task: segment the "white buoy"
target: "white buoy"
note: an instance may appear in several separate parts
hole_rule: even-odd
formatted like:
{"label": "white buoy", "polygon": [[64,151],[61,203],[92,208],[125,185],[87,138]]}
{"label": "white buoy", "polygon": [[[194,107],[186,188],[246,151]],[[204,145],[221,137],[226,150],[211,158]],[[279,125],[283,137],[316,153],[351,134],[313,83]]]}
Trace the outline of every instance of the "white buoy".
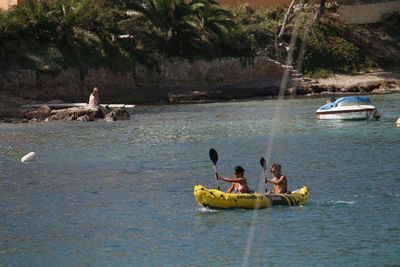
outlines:
{"label": "white buoy", "polygon": [[31,152],[27,154],[21,158],[21,162],[28,162],[34,160],[35,156],[36,156],[35,152]]}
{"label": "white buoy", "polygon": [[396,122],[397,127],[400,127],[400,117],[399,117]]}

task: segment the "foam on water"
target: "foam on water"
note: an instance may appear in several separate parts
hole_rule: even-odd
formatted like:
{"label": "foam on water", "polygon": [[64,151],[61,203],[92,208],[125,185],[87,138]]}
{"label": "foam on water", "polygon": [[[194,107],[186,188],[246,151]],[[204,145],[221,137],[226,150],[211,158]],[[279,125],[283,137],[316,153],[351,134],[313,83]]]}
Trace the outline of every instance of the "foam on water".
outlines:
{"label": "foam on water", "polygon": [[348,201],[341,200],[337,201],[332,201],[329,203],[340,204],[355,204],[358,202],[352,201]]}

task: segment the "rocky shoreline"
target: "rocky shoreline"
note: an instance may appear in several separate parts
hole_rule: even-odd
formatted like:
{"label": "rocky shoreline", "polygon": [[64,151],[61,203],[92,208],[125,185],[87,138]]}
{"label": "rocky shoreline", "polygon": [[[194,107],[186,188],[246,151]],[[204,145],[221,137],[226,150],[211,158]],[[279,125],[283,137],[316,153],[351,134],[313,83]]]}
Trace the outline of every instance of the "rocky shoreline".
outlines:
{"label": "rocky shoreline", "polygon": [[[99,113],[94,111],[87,107],[75,107],[59,109],[51,109],[49,106],[50,103],[45,103],[37,109],[31,108],[26,109],[13,106],[4,112],[9,116],[0,117],[0,122],[7,123],[20,123],[43,122],[62,120],[69,121],[78,121],[82,122],[98,120],[110,121],[125,120],[131,119],[130,118],[129,112],[124,108],[105,109],[105,114],[99,115]],[[17,102],[21,103],[27,101],[17,98],[13,98],[0,96],[0,99],[12,99]],[[7,103],[13,103],[12,101]]]}
{"label": "rocky shoreline", "polygon": [[[285,97],[322,97],[361,94],[377,94],[400,93],[400,73],[396,72],[376,72],[359,75],[335,75],[329,78],[312,80],[308,79],[301,79],[293,86],[287,89],[285,93]],[[90,121],[99,119],[91,110],[83,108],[55,109],[51,109],[43,102],[43,106],[37,109],[22,109],[21,106],[35,101],[31,99],[25,99],[18,97],[0,95],[0,122],[10,123],[17,122],[35,122],[59,120],[78,121]],[[231,90],[221,90],[214,92],[204,91],[194,91],[189,93],[171,94],[168,95],[168,103],[197,103],[262,98],[272,99],[277,97],[280,89],[275,87],[276,91],[269,88],[267,95],[263,95],[260,89],[258,93],[254,94],[253,90],[249,90],[250,94]],[[129,114],[126,110],[122,108],[123,109],[109,110],[109,114],[106,115],[105,120],[110,121],[125,119],[129,119]],[[54,101],[50,101],[46,103],[54,103]],[[276,92],[271,95],[271,91]],[[242,91],[246,91],[246,87]]]}
{"label": "rocky shoreline", "polygon": [[[335,75],[329,78],[323,79],[299,79],[294,85],[285,91],[285,97],[316,97],[337,96],[341,96],[357,94],[377,94],[400,93],[400,73],[394,72],[376,72],[372,73],[357,75]],[[169,103],[195,103],[219,101],[233,100],[244,99],[233,92],[218,92],[220,93],[210,92],[194,91],[190,93],[169,94]],[[251,97],[243,97],[246,98],[262,98],[273,99],[277,97],[279,93],[279,88],[276,88],[275,93],[271,95],[270,94]]]}
{"label": "rocky shoreline", "polygon": [[296,90],[296,94],[301,95],[309,95],[318,94],[322,95],[331,94],[343,95],[355,93],[391,93],[400,92],[400,73],[394,72],[376,72],[359,75],[341,75],[337,74],[329,78],[323,79],[309,80],[298,83]]}

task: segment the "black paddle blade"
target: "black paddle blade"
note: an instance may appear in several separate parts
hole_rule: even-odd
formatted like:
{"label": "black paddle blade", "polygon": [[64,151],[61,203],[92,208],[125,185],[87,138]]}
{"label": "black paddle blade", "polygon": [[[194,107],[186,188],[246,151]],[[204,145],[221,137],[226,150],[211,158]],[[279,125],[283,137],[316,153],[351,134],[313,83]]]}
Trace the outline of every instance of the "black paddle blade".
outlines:
{"label": "black paddle blade", "polygon": [[265,158],[262,157],[260,160],[260,164],[264,170],[264,172],[267,168],[266,162]]}
{"label": "black paddle blade", "polygon": [[215,166],[218,160],[218,154],[216,150],[212,148],[209,151],[209,156],[211,160],[214,164]]}

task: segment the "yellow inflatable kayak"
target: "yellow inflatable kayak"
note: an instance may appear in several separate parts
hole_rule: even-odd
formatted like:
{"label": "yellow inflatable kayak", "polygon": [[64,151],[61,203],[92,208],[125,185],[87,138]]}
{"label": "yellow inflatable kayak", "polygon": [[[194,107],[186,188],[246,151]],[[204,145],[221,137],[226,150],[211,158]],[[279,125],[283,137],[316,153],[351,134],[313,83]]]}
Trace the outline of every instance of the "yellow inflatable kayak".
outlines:
{"label": "yellow inflatable kayak", "polygon": [[270,207],[276,205],[286,205],[290,206],[295,205],[303,205],[308,201],[309,195],[309,190],[307,186],[303,186],[296,190],[286,194],[249,193],[228,193],[215,189],[208,189],[200,185],[196,185],[194,188],[194,195],[199,205],[204,207],[216,209],[231,209],[235,208],[256,209],[261,209]]}

